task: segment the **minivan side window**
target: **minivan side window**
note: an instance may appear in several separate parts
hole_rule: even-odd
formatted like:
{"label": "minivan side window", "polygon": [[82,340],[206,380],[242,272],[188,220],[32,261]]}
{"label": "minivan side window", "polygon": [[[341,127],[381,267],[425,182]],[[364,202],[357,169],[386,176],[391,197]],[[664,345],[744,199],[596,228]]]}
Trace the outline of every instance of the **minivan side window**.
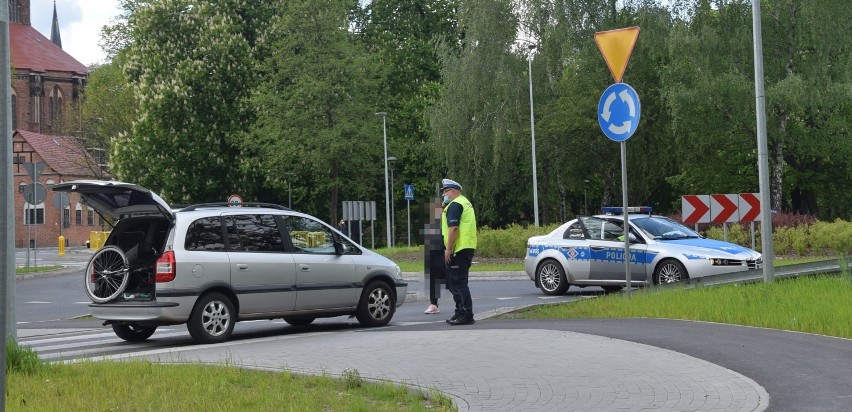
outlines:
{"label": "minivan side window", "polygon": [[220,217],[212,217],[202,218],[194,221],[188,226],[185,242],[185,249],[199,251],[224,251],[225,247]]}
{"label": "minivan side window", "polygon": [[317,221],[303,217],[295,216],[285,216],[285,223],[295,251],[296,253],[335,254],[332,231],[321,223]]}
{"label": "minivan side window", "polygon": [[269,251],[276,252],[283,252],[285,249],[277,223],[273,215],[258,215],[248,215],[226,216],[226,226],[228,234],[229,250],[248,251],[252,252],[257,251],[265,252]]}

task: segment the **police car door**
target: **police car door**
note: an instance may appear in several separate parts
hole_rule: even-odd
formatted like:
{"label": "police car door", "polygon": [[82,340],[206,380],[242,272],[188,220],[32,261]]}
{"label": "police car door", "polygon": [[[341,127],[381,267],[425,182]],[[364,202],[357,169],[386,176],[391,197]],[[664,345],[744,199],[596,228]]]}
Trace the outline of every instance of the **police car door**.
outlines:
{"label": "police car door", "polygon": [[555,249],[558,248],[558,252],[564,260],[566,272],[569,282],[575,280],[584,280],[589,279],[590,261],[590,255],[588,246],[585,237],[585,233],[580,222],[574,222],[568,226],[562,235],[562,239],[549,246]]}
{"label": "police car door", "polygon": [[[587,233],[591,256],[590,279],[603,280],[626,280],[624,262],[624,240],[620,237],[623,233],[621,222],[592,217],[580,218]],[[638,242],[630,244],[631,275],[631,281],[644,281],[646,277],[645,260],[646,245],[641,242],[641,237]]]}
{"label": "police car door", "polygon": [[621,227],[607,220],[594,217],[581,217],[580,221],[584,227],[591,254],[589,280],[618,280],[625,279],[624,268],[624,254],[623,241],[618,241],[618,236],[623,233]]}

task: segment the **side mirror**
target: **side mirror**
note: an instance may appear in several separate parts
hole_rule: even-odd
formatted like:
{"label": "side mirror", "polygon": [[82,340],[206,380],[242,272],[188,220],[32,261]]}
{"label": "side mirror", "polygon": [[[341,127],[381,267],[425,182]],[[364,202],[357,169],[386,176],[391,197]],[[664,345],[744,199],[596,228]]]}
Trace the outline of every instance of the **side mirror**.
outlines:
{"label": "side mirror", "polygon": [[344,245],[340,242],[335,240],[333,244],[334,246],[335,254],[338,255],[342,255],[346,252],[345,251]]}

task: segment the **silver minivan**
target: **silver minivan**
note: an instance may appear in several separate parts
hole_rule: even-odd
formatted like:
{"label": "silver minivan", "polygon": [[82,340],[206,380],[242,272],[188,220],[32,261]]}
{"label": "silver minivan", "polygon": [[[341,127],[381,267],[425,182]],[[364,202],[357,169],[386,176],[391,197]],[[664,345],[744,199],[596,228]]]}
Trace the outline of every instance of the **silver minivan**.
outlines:
{"label": "silver minivan", "polygon": [[91,314],[111,325],[117,336],[128,341],[147,340],[159,326],[185,323],[193,339],[201,343],[216,343],[228,340],[237,321],[280,318],[292,325],[308,325],[319,317],[354,316],[363,326],[383,326],[389,323],[397,308],[404,303],[407,287],[398,265],[386,258],[362,247],[319,219],[278,205],[245,203],[238,207],[224,203],[200,204],[174,209],[150,190],[132,184],[113,181],[80,180],[60,183],[51,187],[54,191],[79,193],[83,202],[115,224],[103,246],[91,258],[85,272],[85,290],[90,299]]}

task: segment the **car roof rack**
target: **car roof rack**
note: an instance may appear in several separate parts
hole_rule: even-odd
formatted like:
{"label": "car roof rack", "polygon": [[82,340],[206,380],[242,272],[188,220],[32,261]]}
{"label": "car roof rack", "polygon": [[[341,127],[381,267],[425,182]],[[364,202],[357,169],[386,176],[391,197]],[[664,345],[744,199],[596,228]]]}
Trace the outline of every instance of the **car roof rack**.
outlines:
{"label": "car roof rack", "polygon": [[203,203],[190,205],[179,209],[178,212],[186,212],[204,208],[231,207],[248,207],[267,208],[288,211],[293,211],[292,209],[277,204],[258,202],[243,202],[239,204],[234,204],[226,202],[213,202],[211,203]]}

